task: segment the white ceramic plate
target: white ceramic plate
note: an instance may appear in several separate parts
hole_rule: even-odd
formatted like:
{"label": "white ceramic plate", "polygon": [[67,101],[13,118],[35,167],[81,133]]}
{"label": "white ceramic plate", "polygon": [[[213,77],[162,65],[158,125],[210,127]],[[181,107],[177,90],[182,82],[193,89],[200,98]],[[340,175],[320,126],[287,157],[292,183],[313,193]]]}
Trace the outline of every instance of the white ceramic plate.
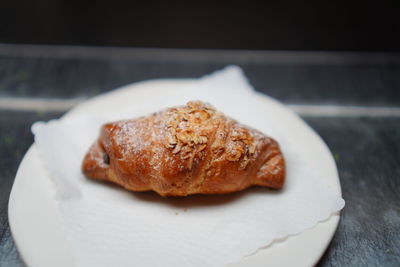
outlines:
{"label": "white ceramic plate", "polygon": [[[16,244],[23,259],[28,266],[34,267],[73,266],[73,262],[61,224],[56,212],[55,188],[50,178],[41,163],[36,146],[33,144],[26,154],[19,167],[10,197],[9,206],[9,222]],[[229,266],[310,266],[315,264],[322,255],[333,236],[339,220],[339,213],[335,213],[328,220],[319,223],[314,227],[305,231],[298,235],[275,241],[265,249],[259,250],[256,254],[246,257],[240,262]],[[341,190],[336,166],[329,149],[317,134],[297,115],[279,102],[260,93],[258,96],[276,115],[280,116],[283,128],[288,131],[295,131],[299,142],[304,146],[304,157],[327,181],[332,189],[340,194]],[[106,112],[106,107],[122,103],[126,103],[127,99],[133,99],[149,92],[153,95],[160,96],[170,90],[174,90],[190,84],[193,80],[155,80],[133,84],[94,98],[76,107],[64,116],[71,116],[79,114]]]}

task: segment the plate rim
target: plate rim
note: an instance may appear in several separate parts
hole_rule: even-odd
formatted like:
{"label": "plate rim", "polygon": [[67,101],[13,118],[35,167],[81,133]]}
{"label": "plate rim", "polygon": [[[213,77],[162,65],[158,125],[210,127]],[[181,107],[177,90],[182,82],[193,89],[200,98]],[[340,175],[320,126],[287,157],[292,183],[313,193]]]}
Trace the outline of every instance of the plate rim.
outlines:
{"label": "plate rim", "polygon": [[[186,83],[190,83],[198,79],[153,79],[125,85],[121,87],[99,95],[87,100],[71,109],[60,118],[63,118],[78,115],[82,113],[92,105],[96,105],[96,103],[107,100],[108,97],[118,94],[123,95],[134,90],[136,94],[140,91],[146,91],[149,85],[153,86],[158,83],[158,86],[169,83],[184,85]],[[18,194],[19,184],[17,181],[21,180],[21,171],[29,160],[36,146],[35,146],[34,142],[27,151],[22,160],[18,168],[11,192],[8,207],[8,216],[10,224],[10,228],[17,247],[21,255],[23,261],[28,264],[31,258],[32,258],[21,243],[19,235],[20,230],[16,229],[18,217],[15,211],[18,213],[18,209],[15,204],[19,196]],[[267,102],[272,102],[276,105],[284,109],[305,126],[306,126],[307,130],[313,134],[320,146],[330,154],[333,169],[335,178],[334,190],[338,190],[339,196],[342,196],[339,176],[336,164],[327,145],[316,131],[315,131],[297,114],[279,101],[271,97],[256,91],[255,90],[256,96]],[[305,266],[316,264],[330,243],[338,226],[340,218],[340,211],[330,216],[326,221],[317,223],[313,228],[315,228],[324,223],[329,222],[331,225],[327,234],[326,232],[326,241],[320,249],[319,253],[315,253],[315,258],[309,258]],[[275,245],[283,241],[277,241],[275,240],[266,248],[269,249]],[[285,238],[283,243],[296,237],[290,236]],[[303,234],[309,230],[307,230],[295,236],[305,235]],[[259,254],[258,251],[255,255]]]}

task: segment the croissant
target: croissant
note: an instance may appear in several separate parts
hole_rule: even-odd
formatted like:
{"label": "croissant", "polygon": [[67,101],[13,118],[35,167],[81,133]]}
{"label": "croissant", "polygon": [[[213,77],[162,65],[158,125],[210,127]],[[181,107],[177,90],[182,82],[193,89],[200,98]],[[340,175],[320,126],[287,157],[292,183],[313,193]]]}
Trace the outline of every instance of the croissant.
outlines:
{"label": "croissant", "polygon": [[132,191],[148,191],[152,190],[163,196],[185,196],[193,194],[223,194],[242,190],[248,187],[255,185],[278,189],[283,186],[285,178],[285,161],[277,142],[258,131],[244,126],[219,112],[210,105],[199,101],[190,101],[185,106],[169,108],[146,117],[109,123],[102,126],[100,136],[91,147],[83,160],[82,171],[88,178],[112,182]]}

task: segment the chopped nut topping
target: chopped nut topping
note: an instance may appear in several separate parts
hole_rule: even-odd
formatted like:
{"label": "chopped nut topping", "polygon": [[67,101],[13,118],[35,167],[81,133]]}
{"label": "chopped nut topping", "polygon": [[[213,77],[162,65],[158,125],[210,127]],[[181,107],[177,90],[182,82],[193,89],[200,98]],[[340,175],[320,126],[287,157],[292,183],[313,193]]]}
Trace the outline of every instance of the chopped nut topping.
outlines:
{"label": "chopped nut topping", "polygon": [[189,154],[184,154],[186,155],[182,155],[181,158],[183,159],[187,159],[191,157],[191,155]]}
{"label": "chopped nut topping", "polygon": [[207,143],[208,139],[206,136],[200,136],[200,143],[205,144],[203,143]]}
{"label": "chopped nut topping", "polygon": [[169,147],[171,147],[172,144],[172,147],[176,147],[174,146],[178,143],[177,142],[176,136],[172,135],[169,135],[167,136],[168,140]]}
{"label": "chopped nut topping", "polygon": [[256,145],[254,142],[250,144],[249,148],[249,152],[250,154],[254,154],[256,150]]}
{"label": "chopped nut topping", "polygon": [[232,134],[230,135],[232,140],[237,141],[243,139],[244,135],[244,133],[240,132],[236,129],[232,129],[234,130],[230,133]]}
{"label": "chopped nut topping", "polygon": [[206,144],[199,146],[198,150],[199,152],[205,149],[207,146]]}
{"label": "chopped nut topping", "polygon": [[230,153],[227,153],[226,158],[227,160],[231,161],[235,161],[239,160],[241,156],[241,152],[235,149],[232,150],[228,152]]}
{"label": "chopped nut topping", "polygon": [[178,132],[176,136],[180,142],[187,144],[193,137],[193,133],[189,130],[185,130],[185,131]]}
{"label": "chopped nut topping", "polygon": [[167,111],[167,121],[165,126],[167,148],[172,149],[172,154],[180,154],[181,159],[185,160],[189,159],[188,164],[189,169],[191,168],[195,155],[206,148],[208,140],[207,135],[211,128],[206,122],[208,120],[215,114],[215,109],[209,105],[199,101],[189,101],[186,106],[176,108],[172,108]]}
{"label": "chopped nut topping", "polygon": [[[166,113],[165,136],[166,147],[174,154],[179,155],[180,158],[186,162],[186,168],[191,169],[196,158],[204,156],[201,152],[206,149],[210,141],[208,136],[213,130],[216,124],[208,121],[218,114],[213,107],[200,101],[189,101],[186,105],[181,107],[168,109]],[[257,146],[249,132],[246,128],[239,125],[236,125],[229,130],[225,129],[218,130],[215,141],[211,144],[210,148],[213,154],[212,157],[216,159],[222,157],[229,161],[235,162],[239,162],[239,170],[245,169],[248,165],[252,155],[256,152]],[[210,176],[214,171],[209,170],[206,174]]]}
{"label": "chopped nut topping", "polygon": [[252,137],[246,129],[242,128],[233,128],[229,135],[230,139],[233,144],[232,145],[225,156],[226,159],[230,161],[240,161],[239,170],[245,169],[250,160],[251,155],[255,153],[256,149],[256,145]]}
{"label": "chopped nut topping", "polygon": [[223,154],[225,150],[225,148],[223,147],[219,147],[214,149],[213,148],[213,152],[216,158],[217,158]]}
{"label": "chopped nut topping", "polygon": [[247,166],[250,160],[250,159],[246,157],[240,162],[239,169],[240,170],[244,170]]}
{"label": "chopped nut topping", "polygon": [[172,153],[175,154],[179,152],[181,148],[180,144],[177,144],[173,150]]}

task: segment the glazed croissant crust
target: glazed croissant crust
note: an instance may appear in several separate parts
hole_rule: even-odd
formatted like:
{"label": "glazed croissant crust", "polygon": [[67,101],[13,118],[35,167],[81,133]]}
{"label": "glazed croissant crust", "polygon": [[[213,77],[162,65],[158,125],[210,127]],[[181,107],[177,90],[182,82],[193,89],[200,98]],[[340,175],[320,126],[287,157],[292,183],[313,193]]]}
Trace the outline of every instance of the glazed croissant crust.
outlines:
{"label": "glazed croissant crust", "polygon": [[82,166],[83,173],[90,178],[113,182],[131,191],[148,191],[152,190],[163,196],[185,196],[193,194],[221,194],[239,191],[254,185],[263,186],[277,189],[282,187],[285,179],[285,162],[277,142],[258,131],[244,126],[219,112],[209,105],[199,101],[191,101],[184,106],[170,108],[146,117],[109,123],[102,126],[99,138],[89,150],[84,159]]}

